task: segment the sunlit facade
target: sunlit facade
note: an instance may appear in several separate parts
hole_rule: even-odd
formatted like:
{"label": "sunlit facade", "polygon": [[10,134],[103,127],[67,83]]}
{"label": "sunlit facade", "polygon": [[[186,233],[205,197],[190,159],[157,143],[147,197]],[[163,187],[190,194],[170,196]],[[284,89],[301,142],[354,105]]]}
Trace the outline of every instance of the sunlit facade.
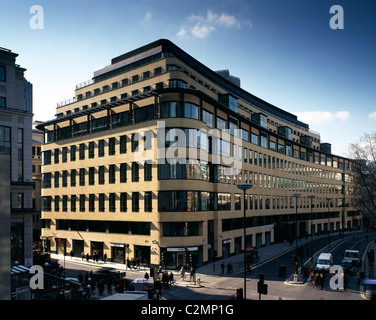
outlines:
{"label": "sunlit facade", "polygon": [[[174,267],[190,264],[201,265],[214,259],[240,253],[244,249],[243,228],[243,193],[236,186],[241,183],[252,183],[253,187],[246,193],[246,247],[260,247],[295,238],[295,213],[299,212],[298,235],[319,234],[327,230],[336,231],[359,226],[361,222],[360,212],[350,204],[353,190],[351,177],[357,169],[350,160],[331,154],[330,144],[320,142],[320,135],[311,130],[293,114],[274,106],[242,89],[237,82],[231,81],[200,63],[168,40],[159,40],[113,59],[110,65],[95,72],[92,79],[76,86],[75,97],[58,104],[56,118],[37,126],[45,132],[42,173],[42,216],[44,223],[41,237],[51,252],[82,254],[96,252],[122,264],[128,259],[140,259],[141,263]],[[296,207],[295,193],[301,194]]]}

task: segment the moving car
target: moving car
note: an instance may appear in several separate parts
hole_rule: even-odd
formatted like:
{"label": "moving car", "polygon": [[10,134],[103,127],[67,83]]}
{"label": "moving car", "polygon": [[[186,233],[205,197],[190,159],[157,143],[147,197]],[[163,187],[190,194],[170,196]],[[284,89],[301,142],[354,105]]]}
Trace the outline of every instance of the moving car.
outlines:
{"label": "moving car", "polygon": [[361,253],[357,250],[345,250],[344,257],[344,259],[351,260],[353,265],[353,266],[358,267],[361,265],[360,254]]}
{"label": "moving car", "polygon": [[330,268],[333,264],[333,257],[331,253],[321,253],[318,258],[317,261],[316,266],[316,270],[320,271],[329,272],[330,270]]}

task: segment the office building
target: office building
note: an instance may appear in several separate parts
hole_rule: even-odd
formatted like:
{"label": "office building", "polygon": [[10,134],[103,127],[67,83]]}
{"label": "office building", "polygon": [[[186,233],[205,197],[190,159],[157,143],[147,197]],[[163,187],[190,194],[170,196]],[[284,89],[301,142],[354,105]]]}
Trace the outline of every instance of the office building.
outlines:
{"label": "office building", "polygon": [[259,247],[295,238],[295,214],[299,211],[298,236],[330,230],[337,231],[359,225],[362,219],[358,208],[353,207],[351,200],[353,189],[350,178],[358,168],[351,160],[331,154],[329,144],[323,145],[320,136],[294,115],[273,105],[241,88],[240,81],[230,81],[229,72],[214,72],[168,40],[159,40],[113,59],[110,65],[94,72],[93,78],[76,86],[74,97],[58,104],[55,118],[38,126],[45,133],[45,143],[42,147],[42,217],[44,224],[42,239],[51,252],[79,254],[83,253],[106,255],[111,260],[124,263],[126,259],[140,259],[141,263],[174,267],[190,264],[201,265],[214,259],[240,253],[244,249],[243,228],[243,192],[236,187],[241,183],[252,183],[253,187],[246,192],[246,247]]}
{"label": "office building", "polygon": [[11,267],[16,261],[20,264],[32,266],[32,221],[31,217],[32,209],[31,137],[32,123],[32,86],[24,77],[25,69],[16,64],[17,54],[8,49],[0,48],[0,144],[1,170],[1,203],[0,262],[1,273],[0,278],[0,299],[10,299],[10,277]]}

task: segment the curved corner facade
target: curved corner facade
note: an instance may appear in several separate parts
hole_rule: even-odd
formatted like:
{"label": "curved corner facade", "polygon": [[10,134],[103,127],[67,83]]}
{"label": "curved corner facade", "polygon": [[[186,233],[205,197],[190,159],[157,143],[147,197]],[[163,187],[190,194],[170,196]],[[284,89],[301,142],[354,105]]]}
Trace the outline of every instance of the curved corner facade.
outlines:
{"label": "curved corner facade", "polygon": [[[77,256],[95,253],[121,263],[134,259],[146,264],[177,268],[183,265],[201,265],[218,258],[240,253],[244,250],[243,221],[244,208],[246,213],[246,247],[259,247],[295,238],[295,228],[300,236],[357,227],[361,224],[360,210],[353,206],[354,188],[351,180],[358,166],[348,159],[330,154],[330,145],[321,143],[320,136],[293,115],[254,96],[209,69],[167,40],[160,40],[113,59],[111,65],[95,72],[93,79],[76,86],[75,97],[58,105],[55,118],[38,126],[44,130],[42,190],[42,217],[44,221],[41,238],[50,252],[65,253],[73,252]],[[244,193],[236,186],[241,183],[251,183],[253,187]]]}

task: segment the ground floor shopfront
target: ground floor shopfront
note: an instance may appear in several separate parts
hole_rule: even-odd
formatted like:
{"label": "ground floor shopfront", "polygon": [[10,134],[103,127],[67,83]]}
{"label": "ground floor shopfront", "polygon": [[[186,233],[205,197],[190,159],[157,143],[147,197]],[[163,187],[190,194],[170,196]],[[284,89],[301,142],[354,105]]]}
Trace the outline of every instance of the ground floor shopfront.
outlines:
{"label": "ground floor shopfront", "polygon": [[[69,255],[79,257],[88,255],[90,259],[96,255],[100,260],[106,257],[108,261],[125,264],[129,261],[136,261],[144,266],[163,266],[170,269],[193,266],[198,267],[218,259],[231,257],[242,253],[245,248],[259,248],[283,241],[292,241],[297,237],[302,237],[312,234],[317,235],[323,233],[355,229],[361,225],[361,220],[359,216],[348,216],[342,223],[342,218],[339,212],[335,212],[331,215],[314,219],[303,219],[301,214],[297,219],[295,214],[277,219],[272,220],[264,219],[270,224],[264,224],[262,220],[253,221],[252,228],[247,225],[245,243],[244,242],[244,231],[240,219],[223,222],[217,226],[208,223],[206,228],[202,227],[203,232],[196,236],[174,237],[170,236],[160,237],[156,234],[149,236],[127,234],[123,237],[109,233],[96,233],[94,238],[93,233],[72,231],[45,229],[41,238],[43,247],[45,252]],[[306,214],[304,218],[311,217]]]}

